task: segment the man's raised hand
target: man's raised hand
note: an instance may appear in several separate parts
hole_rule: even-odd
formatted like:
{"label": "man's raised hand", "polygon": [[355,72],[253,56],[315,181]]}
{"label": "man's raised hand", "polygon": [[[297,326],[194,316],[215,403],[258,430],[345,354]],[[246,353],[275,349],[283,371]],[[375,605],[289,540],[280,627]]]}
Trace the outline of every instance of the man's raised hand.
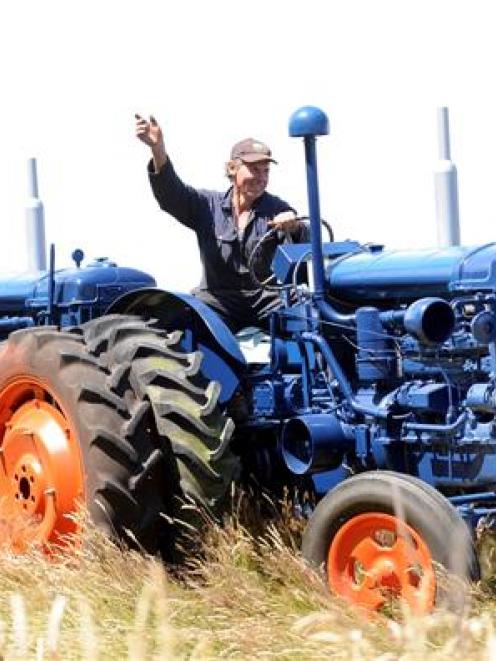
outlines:
{"label": "man's raised hand", "polygon": [[152,152],[155,171],[158,172],[167,161],[167,156],[162,131],[160,126],[154,117],[151,114],[148,121],[137,113],[135,114],[136,126],[136,137],[151,148]]}
{"label": "man's raised hand", "polygon": [[152,148],[160,146],[163,142],[163,136],[161,128],[154,117],[150,115],[149,121],[145,119],[137,113],[135,114],[136,126],[136,136],[143,142]]}

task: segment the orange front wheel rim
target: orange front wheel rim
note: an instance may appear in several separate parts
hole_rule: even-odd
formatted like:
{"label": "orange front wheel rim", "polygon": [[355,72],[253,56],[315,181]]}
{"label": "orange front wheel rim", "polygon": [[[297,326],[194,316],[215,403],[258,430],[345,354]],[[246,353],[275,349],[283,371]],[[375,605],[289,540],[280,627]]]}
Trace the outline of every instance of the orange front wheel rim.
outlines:
{"label": "orange front wheel rim", "polygon": [[436,582],[431,553],[424,539],[416,530],[395,516],[379,512],[371,512],[357,515],[348,520],[338,531],[331,542],[328,555],[327,571],[330,587],[338,594],[350,602],[374,610],[378,610],[395,599],[403,601],[414,614],[423,614],[432,611],[435,602]]}
{"label": "orange front wheel rim", "polygon": [[0,489],[3,526],[0,532],[3,542],[22,552],[30,543],[63,543],[65,536],[78,530],[74,515],[84,495],[84,478],[78,438],[69,419],[52,391],[36,379],[29,377],[19,377],[8,384],[0,393]]}

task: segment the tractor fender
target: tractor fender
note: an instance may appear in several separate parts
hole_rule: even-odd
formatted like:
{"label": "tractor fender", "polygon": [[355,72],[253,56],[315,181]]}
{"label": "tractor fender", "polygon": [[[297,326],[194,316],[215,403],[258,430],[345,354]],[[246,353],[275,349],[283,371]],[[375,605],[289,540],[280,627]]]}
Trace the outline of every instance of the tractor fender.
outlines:
{"label": "tractor fender", "polygon": [[232,397],[247,366],[245,359],[232,332],[218,315],[204,303],[192,295],[153,288],[143,288],[126,293],[117,299],[110,305],[104,314],[136,314],[144,317],[157,319],[161,328],[172,331],[181,330],[185,332],[181,343],[186,351],[198,350],[204,353],[203,372],[209,379],[218,381],[221,386],[220,403],[225,403]]}

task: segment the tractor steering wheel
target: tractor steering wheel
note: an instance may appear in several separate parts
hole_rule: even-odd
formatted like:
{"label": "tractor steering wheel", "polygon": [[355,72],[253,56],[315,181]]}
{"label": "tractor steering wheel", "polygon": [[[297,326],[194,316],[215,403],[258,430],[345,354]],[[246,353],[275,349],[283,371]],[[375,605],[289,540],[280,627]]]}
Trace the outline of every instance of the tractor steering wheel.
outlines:
{"label": "tractor steering wheel", "polygon": [[272,289],[275,285],[275,276],[271,270],[271,263],[277,246],[291,241],[290,235],[276,228],[271,228],[258,239],[248,259],[248,268],[252,279],[256,286],[265,289]]}
{"label": "tractor steering wheel", "polygon": [[[276,247],[285,243],[292,243],[291,235],[276,228],[271,228],[259,238],[250,254],[248,261],[248,268],[252,279],[256,286],[265,289],[281,290],[281,286],[274,284],[276,280],[275,276],[271,270],[271,265]],[[327,221],[321,219],[321,223],[327,231],[330,243],[334,241],[334,235],[331,227]],[[310,218],[306,217],[298,217],[298,220],[308,223]]]}

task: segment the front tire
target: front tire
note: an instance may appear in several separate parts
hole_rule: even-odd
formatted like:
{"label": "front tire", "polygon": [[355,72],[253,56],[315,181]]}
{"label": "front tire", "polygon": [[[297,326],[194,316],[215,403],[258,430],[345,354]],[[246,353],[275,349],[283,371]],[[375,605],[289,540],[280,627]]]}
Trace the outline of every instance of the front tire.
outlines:
{"label": "front tire", "polygon": [[436,562],[463,579],[477,578],[477,565],[472,541],[467,527],[450,502],[427,484],[413,477],[385,471],[372,471],[349,478],[332,490],[319,502],[304,533],[302,551],[305,558],[316,567],[324,567],[327,581],[331,590],[349,602],[377,611],[394,599],[403,600],[415,614],[429,613],[443,599],[435,569]]}

